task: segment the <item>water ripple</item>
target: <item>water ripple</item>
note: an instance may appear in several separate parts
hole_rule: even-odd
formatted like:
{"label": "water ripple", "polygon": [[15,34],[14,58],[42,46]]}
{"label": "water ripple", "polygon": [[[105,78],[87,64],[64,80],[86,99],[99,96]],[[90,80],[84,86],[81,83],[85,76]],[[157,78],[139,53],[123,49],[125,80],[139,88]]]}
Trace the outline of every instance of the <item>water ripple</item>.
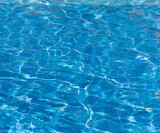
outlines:
{"label": "water ripple", "polygon": [[66,0],[57,1],[21,0],[10,1],[2,0],[0,6],[0,69],[0,132],[21,132],[36,133],[40,132],[47,133],[80,133],[84,132],[93,133],[123,133],[160,132],[159,116],[160,92],[159,93],[160,81],[160,53],[160,36],[159,1],[154,0],[128,1],[122,0],[121,2],[109,1],[88,1],[82,0],[78,1]]}

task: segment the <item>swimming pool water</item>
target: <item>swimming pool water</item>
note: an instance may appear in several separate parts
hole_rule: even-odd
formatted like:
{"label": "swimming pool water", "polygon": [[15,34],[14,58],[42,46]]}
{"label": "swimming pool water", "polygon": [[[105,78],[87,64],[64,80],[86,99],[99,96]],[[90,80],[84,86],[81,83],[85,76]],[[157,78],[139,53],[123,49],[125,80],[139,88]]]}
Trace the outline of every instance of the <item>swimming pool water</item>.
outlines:
{"label": "swimming pool water", "polygon": [[2,0],[0,4],[0,132],[5,133],[145,133],[160,132],[160,12],[159,1],[144,0],[142,1],[129,1],[133,4],[128,4],[126,0],[120,1],[93,1],[86,1],[82,0],[78,1],[55,1],[29,0],[25,1],[21,0],[18,1]]}

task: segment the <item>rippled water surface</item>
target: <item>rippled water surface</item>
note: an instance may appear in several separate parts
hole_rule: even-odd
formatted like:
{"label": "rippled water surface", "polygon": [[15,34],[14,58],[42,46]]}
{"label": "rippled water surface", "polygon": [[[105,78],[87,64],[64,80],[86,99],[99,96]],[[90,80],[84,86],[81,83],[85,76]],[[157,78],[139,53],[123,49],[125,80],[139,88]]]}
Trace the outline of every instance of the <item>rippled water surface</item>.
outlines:
{"label": "rippled water surface", "polygon": [[103,3],[90,3],[86,4],[83,0],[79,1],[63,1],[21,0],[17,1],[5,0],[0,1],[0,132],[5,133],[145,133],[160,132],[160,5],[160,1],[153,0],[133,1],[129,4],[124,0],[116,2],[112,1],[100,1]]}

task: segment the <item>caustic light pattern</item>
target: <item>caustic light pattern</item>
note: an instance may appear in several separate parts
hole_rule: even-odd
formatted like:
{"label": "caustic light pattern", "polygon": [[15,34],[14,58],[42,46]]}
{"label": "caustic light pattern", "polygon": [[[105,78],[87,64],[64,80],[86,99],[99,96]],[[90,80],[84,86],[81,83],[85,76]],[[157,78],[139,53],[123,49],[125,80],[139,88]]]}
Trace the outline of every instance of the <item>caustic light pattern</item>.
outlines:
{"label": "caustic light pattern", "polygon": [[[88,4],[82,3],[76,4],[72,2],[61,3],[50,1],[46,2],[38,0],[22,1],[17,2],[2,0],[0,4],[0,132],[5,133],[143,133],[160,132],[160,8],[157,1],[147,0],[132,5],[124,4],[120,5],[106,4]],[[153,4],[143,4],[151,2]]]}

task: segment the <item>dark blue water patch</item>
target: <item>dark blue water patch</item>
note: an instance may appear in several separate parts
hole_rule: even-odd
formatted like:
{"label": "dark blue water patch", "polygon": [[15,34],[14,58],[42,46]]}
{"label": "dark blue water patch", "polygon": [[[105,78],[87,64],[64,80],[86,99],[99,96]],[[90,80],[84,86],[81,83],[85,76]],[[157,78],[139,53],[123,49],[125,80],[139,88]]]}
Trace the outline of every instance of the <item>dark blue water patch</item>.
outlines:
{"label": "dark blue water patch", "polygon": [[10,62],[12,57],[9,55],[4,54],[6,55],[4,55],[3,53],[0,57],[1,62],[4,63]]}
{"label": "dark blue water patch", "polygon": [[137,123],[144,124],[149,124],[147,123],[151,122],[150,117],[151,117],[149,113],[150,112],[144,111],[138,111],[134,113],[136,114],[135,115],[139,116],[134,119],[137,121],[139,122]]}
{"label": "dark blue water patch", "polygon": [[49,116],[53,116],[56,114],[54,113],[53,113],[49,111],[47,111],[47,108],[49,107],[47,107],[43,105],[44,106],[40,105],[32,105],[30,111],[31,114],[43,113]]}
{"label": "dark blue water patch", "polygon": [[19,103],[21,103],[16,97],[10,96],[8,95],[5,99],[5,104],[11,106],[19,106]]}
{"label": "dark blue water patch", "polygon": [[[16,110],[22,113],[28,113],[30,110],[30,105],[26,103],[19,103],[18,108],[18,110]],[[18,104],[17,102],[16,104]]]}
{"label": "dark blue water patch", "polygon": [[93,104],[97,102],[99,98],[99,97],[94,96],[90,95],[92,96],[87,96],[86,102],[89,104]]}
{"label": "dark blue water patch", "polygon": [[58,98],[62,99],[63,100],[68,102],[75,101],[76,100],[76,96],[75,98],[74,94],[71,94],[63,92],[57,92],[57,94],[56,94]]}
{"label": "dark blue water patch", "polygon": [[[112,122],[111,124],[110,122],[106,120],[103,120],[99,122],[96,126],[96,128],[103,131],[107,130],[111,132],[116,131],[114,132],[119,132],[121,130],[121,126],[117,123]],[[112,123],[112,127],[111,125]]]}
{"label": "dark blue water patch", "polygon": [[[12,89],[12,85],[6,82],[1,82],[0,85],[0,91],[6,93],[4,94],[8,94]],[[3,96],[3,93],[2,94]],[[5,96],[4,95],[4,97],[5,97]]]}
{"label": "dark blue water patch", "polygon": [[[58,120],[60,124],[65,125],[67,125],[69,127],[71,128],[65,128],[67,129],[65,130],[68,130],[70,132],[76,132],[80,133],[83,127],[79,125],[73,123],[67,120],[63,119],[60,119]],[[72,128],[70,127],[74,127]]]}
{"label": "dark blue water patch", "polygon": [[158,114],[159,110],[154,111],[155,113],[155,115],[153,117],[155,120],[153,123],[156,129],[159,129],[160,125],[160,121],[159,123],[160,118]]}

